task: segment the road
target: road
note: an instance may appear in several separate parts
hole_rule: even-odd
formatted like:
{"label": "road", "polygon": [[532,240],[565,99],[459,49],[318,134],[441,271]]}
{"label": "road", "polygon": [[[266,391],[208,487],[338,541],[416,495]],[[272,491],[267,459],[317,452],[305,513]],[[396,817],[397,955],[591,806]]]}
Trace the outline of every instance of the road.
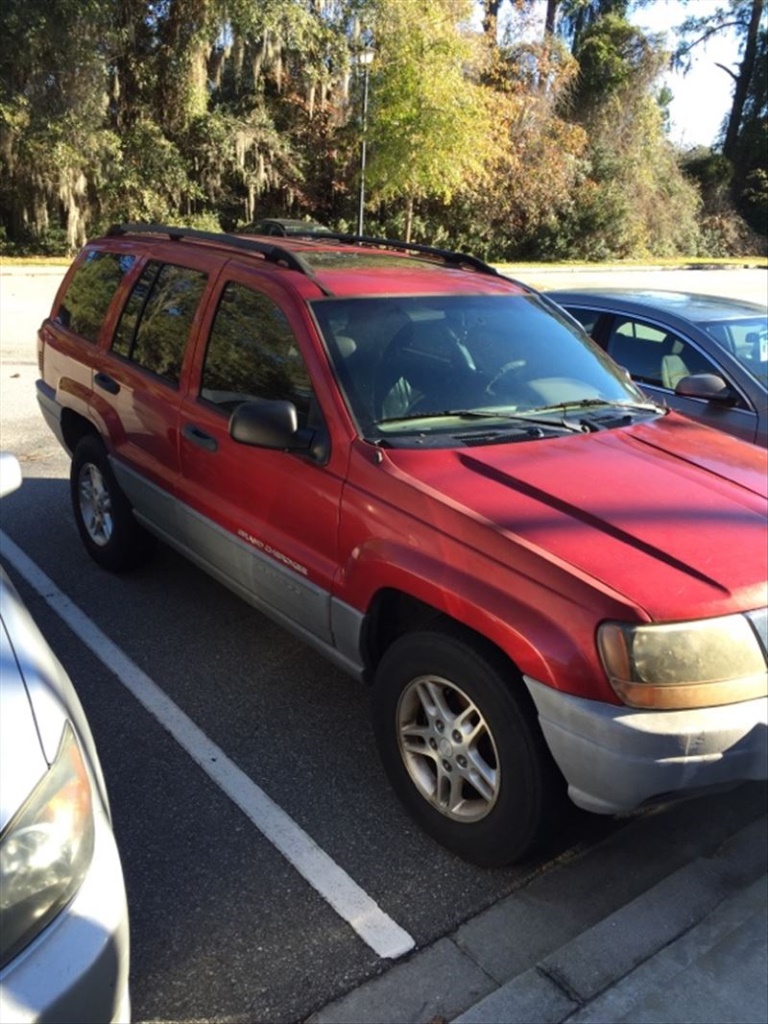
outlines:
{"label": "road", "polygon": [[[385,782],[375,751],[364,690],[172,552],[162,547],[152,563],[127,577],[110,576],[93,565],[80,544],[69,507],[68,459],[43,423],[34,400],[36,327],[50,306],[60,275],[0,275],[0,446],[19,456],[26,482],[2,504],[3,561],[81,694],[103,761],[128,890],[132,935],[132,1000],[135,1021],[299,1021],[367,979],[384,972],[412,947],[424,948],[537,877],[618,836],[627,824],[574,812],[553,848],[537,861],[488,872],[465,864],[431,842],[407,818]],[[760,794],[745,786],[734,795],[707,797],[633,822],[633,857],[664,858],[658,833],[686,825],[686,847],[695,858],[700,835],[716,820],[737,828],[761,810]],[[765,299],[765,271],[695,272],[698,288]],[[602,873],[595,873],[595,891],[608,883]],[[679,287],[674,273],[663,272],[670,288]],[[552,287],[574,282],[560,274]],[[532,283],[542,284],[542,274],[528,274]]]}

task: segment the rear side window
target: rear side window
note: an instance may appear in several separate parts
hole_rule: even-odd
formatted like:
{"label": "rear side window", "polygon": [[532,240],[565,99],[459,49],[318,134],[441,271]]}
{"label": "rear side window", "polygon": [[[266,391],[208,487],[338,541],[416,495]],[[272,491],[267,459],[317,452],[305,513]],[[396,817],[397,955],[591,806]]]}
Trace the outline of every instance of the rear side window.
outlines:
{"label": "rear side window", "polygon": [[207,275],[194,269],[150,261],[145,268],[130,295],[118,323],[112,346],[113,351],[174,385],[178,385],[185,350],[190,329],[206,284]]}
{"label": "rear side window", "polygon": [[59,307],[55,321],[89,341],[97,342],[105,316],[121,280],[134,264],[135,257],[130,255],[95,251],[91,251],[75,271]]}

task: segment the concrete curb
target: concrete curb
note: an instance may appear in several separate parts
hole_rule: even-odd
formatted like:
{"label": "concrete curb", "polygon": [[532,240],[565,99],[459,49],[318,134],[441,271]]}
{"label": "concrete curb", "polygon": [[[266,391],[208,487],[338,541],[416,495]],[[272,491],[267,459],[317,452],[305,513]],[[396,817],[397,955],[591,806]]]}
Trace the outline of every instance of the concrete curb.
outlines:
{"label": "concrete curb", "polygon": [[[313,1014],[307,1024],[486,1024],[588,1024],[602,1020],[612,1022],[657,991],[657,978],[683,978],[713,949],[733,936],[743,943],[759,929],[763,939],[751,942],[759,972],[767,956],[768,934],[760,901],[765,885],[768,818],[763,813],[733,833],[715,823],[705,855],[690,859],[684,814],[672,825],[663,819],[633,824],[604,844],[540,876],[453,932]],[[759,993],[739,976],[740,991],[727,990],[733,1013],[716,1020],[763,1023]],[[647,863],[636,860],[633,849],[634,827],[643,828]],[[663,1005],[661,1014],[648,1020],[705,1022],[707,1016],[670,1016]],[[725,998],[727,978],[716,982]],[[595,886],[595,877],[607,880],[603,890]]]}
{"label": "concrete curb", "polygon": [[[595,1006],[577,1013],[651,959],[697,927],[706,928],[705,920],[725,902],[751,916],[755,909],[754,899],[744,899],[743,888],[765,887],[765,820],[756,822],[737,833],[713,858],[697,858],[552,954],[539,961],[535,967],[513,979],[455,1019],[455,1024],[559,1024],[566,1021],[616,1020],[616,1016],[591,1013]],[[652,972],[646,972],[646,980],[657,989]],[[604,1009],[613,1001],[607,997],[602,1003]],[[735,927],[742,923],[737,911]],[[734,1017],[745,1022],[745,1016]]]}
{"label": "concrete curb", "polygon": [[579,1012],[568,1018],[568,1024],[597,1024],[601,1022],[665,1022],[673,1021],[711,1022],[738,1021],[742,1024],[764,1024],[768,1019],[768,949],[766,945],[766,916],[768,912],[768,877],[764,875],[750,886],[724,901],[691,930],[663,949]]}
{"label": "concrete curb", "polygon": [[6,277],[23,277],[46,276],[52,275],[63,277],[71,263],[63,263],[52,265],[4,265],[0,264],[0,279]]}

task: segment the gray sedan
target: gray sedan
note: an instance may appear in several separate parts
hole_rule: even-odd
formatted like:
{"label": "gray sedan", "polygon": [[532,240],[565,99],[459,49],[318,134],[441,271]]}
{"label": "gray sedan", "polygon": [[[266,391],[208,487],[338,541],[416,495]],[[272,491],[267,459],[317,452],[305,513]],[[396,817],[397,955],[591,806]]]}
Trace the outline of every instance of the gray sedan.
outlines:
{"label": "gray sedan", "polygon": [[[6,574],[0,568],[0,1021],[24,1024],[41,1021],[126,1022],[130,1019],[128,915],[122,869],[113,833],[104,779],[88,723],[73,684],[38,630]],[[7,453],[0,453],[0,497],[22,483],[18,462]]]}
{"label": "gray sedan", "polygon": [[650,396],[701,422],[761,445],[768,446],[768,311],[765,306],[723,298],[664,291],[585,289],[545,293],[580,321],[592,338],[614,358]]}

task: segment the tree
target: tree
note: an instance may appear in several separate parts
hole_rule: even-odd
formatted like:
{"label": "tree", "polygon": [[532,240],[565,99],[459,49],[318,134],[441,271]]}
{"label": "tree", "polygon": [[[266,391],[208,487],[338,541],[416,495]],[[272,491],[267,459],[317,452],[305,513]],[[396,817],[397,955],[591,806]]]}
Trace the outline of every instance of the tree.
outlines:
{"label": "tree", "polygon": [[698,239],[697,214],[700,202],[696,191],[679,170],[676,154],[664,136],[662,111],[653,93],[654,82],[668,59],[657,38],[650,37],[618,15],[612,13],[595,19],[580,37],[575,54],[580,70],[572,110],[589,135],[590,177],[595,185],[574,226],[575,236],[581,236],[596,255],[595,242],[601,244],[603,255],[636,256],[695,251]]}
{"label": "tree", "polygon": [[723,143],[723,153],[729,159],[733,160],[751,82],[760,69],[758,58],[758,41],[761,27],[764,23],[765,0],[728,0],[727,5],[703,16],[695,15],[689,18],[677,29],[682,41],[674,56],[675,63],[685,71],[691,67],[693,51],[712,37],[733,30],[738,34],[740,44],[741,56],[737,72],[723,65],[717,65],[734,80],[734,92]]}
{"label": "tree", "polygon": [[105,86],[106,66],[112,37],[109,0],[62,0],[53,6],[44,0],[4,0],[0,14],[0,130],[0,217],[18,238],[38,236],[48,228],[52,209],[61,203],[64,213],[67,243],[72,248],[82,243],[98,186],[102,183],[117,141],[103,123],[107,102]]}
{"label": "tree", "polygon": [[460,24],[468,18],[470,7],[466,0],[425,0],[419,5],[392,0],[373,0],[368,11],[376,55],[371,71],[371,95],[368,136],[370,157],[367,178],[373,199],[381,203],[403,200],[406,208],[405,237],[410,240],[415,203],[432,198],[448,201],[468,178],[481,179],[485,174],[492,136],[487,93],[467,72],[478,58],[470,37],[461,31]]}
{"label": "tree", "polygon": [[560,42],[548,36],[543,42],[510,42],[500,46],[491,81],[492,125],[494,144],[489,173],[477,189],[469,181],[463,191],[476,226],[471,236],[473,246],[501,259],[543,254],[554,255],[550,242],[557,234],[558,224],[569,217],[579,197],[585,168],[584,157],[587,141],[585,129],[560,116],[559,109],[578,72],[578,65]]}
{"label": "tree", "polygon": [[684,70],[690,67],[693,51],[713,36],[732,31],[737,34],[740,50],[740,59],[736,70],[722,65],[717,65],[733,79],[734,87],[731,108],[725,123],[721,144],[722,153],[733,167],[732,195],[737,207],[747,216],[755,229],[765,236],[768,204],[768,182],[765,170],[766,147],[768,143],[768,100],[766,96],[766,62],[768,58],[768,33],[764,0],[728,0],[727,4],[704,16],[695,15],[687,19],[677,30],[682,40],[674,56],[675,62]]}

